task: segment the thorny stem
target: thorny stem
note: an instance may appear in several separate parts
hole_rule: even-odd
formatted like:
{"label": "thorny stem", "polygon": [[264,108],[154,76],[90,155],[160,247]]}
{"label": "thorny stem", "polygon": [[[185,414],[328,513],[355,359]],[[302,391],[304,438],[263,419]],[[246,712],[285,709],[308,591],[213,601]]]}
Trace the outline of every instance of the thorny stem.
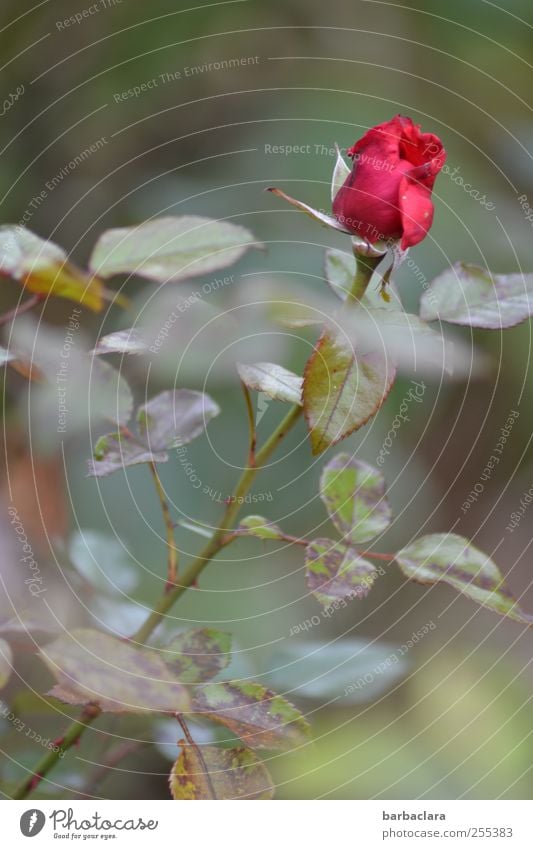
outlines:
{"label": "thorny stem", "polygon": [[39,785],[44,776],[48,773],[67,750],[77,743],[88,725],[92,723],[102,712],[98,705],[90,704],[85,707],[79,719],[73,722],[69,727],[62,738],[56,741],[57,751],[51,750],[37,764],[29,777],[20,784],[13,794],[13,799],[24,799]]}
{"label": "thorny stem", "polygon": [[255,454],[257,441],[257,437],[252,400],[248,387],[241,380],[241,385],[245,400],[249,426],[249,437],[250,441],[249,446],[249,454],[248,465],[252,467],[255,466]]}
{"label": "thorny stem", "polygon": [[169,591],[172,587],[176,585],[178,572],[178,550],[176,544],[174,533],[174,525],[161,481],[154,462],[149,462],[149,467],[153,478],[160,503],[166,529],[168,560],[166,591]]}
{"label": "thorny stem", "polygon": [[[182,575],[179,583],[164,593],[144,623],[131,639],[143,643],[147,640],[174,604],[187,589],[196,583],[198,576],[213,558],[228,543],[228,533],[243,503],[242,499],[251,486],[259,470],[267,461],[276,448],[300,417],[303,409],[298,405],[294,405],[256,454],[255,465],[245,468],[237,485],[233,496],[229,498],[219,526],[200,554]],[[61,740],[58,753],[51,751],[37,765],[29,778],[24,780],[15,791],[13,799],[22,799],[27,797],[59,760],[60,754],[78,742],[85,729],[99,715],[100,710],[97,706],[89,705],[84,710],[79,720],[72,723]]]}

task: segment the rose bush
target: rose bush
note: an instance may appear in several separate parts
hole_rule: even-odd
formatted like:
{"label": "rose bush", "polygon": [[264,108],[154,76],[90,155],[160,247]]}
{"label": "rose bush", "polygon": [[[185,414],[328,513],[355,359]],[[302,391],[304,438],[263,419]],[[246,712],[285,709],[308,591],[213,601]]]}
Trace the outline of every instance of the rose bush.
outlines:
{"label": "rose bush", "polygon": [[[0,624],[0,685],[6,684],[23,635],[54,681],[43,700],[62,716],[73,707],[81,709],[53,741],[46,737],[42,757],[32,766],[21,756],[19,784],[7,783],[2,794],[17,799],[58,792],[66,773],[49,777],[69,749],[77,745],[89,725],[99,724],[103,739],[129,732],[128,715],[143,725],[141,743],[160,734],[160,724],[168,721],[179,735],[169,781],[172,799],[271,799],[275,783],[260,752],[303,750],[309,745],[310,726],[304,714],[286,696],[307,697],[292,662],[268,660],[269,670],[258,669],[258,681],[238,676],[231,662],[231,635],[208,627],[174,630],[172,610],[223,550],[255,540],[283,551],[292,544],[303,551],[306,592],[323,610],[290,630],[290,635],[317,625],[340,607],[359,604],[397,565],[404,579],[427,585],[443,583],[491,611],[522,625],[533,626],[533,615],[521,608],[498,565],[465,537],[446,531],[409,539],[399,551],[375,550],[394,521],[383,472],[364,460],[365,441],[327,459],[321,470],[318,493],[328,517],[329,535],[314,523],[306,536],[294,536],[275,516],[240,515],[243,505],[263,498],[250,490],[292,428],[305,426],[312,455],[321,455],[371,421],[383,407],[398,374],[413,374],[425,394],[425,382],[483,374],[470,348],[441,335],[442,322],[500,331],[533,316],[533,274],[496,274],[468,263],[458,263],[424,285],[419,313],[406,312],[393,277],[408,248],[424,239],[433,220],[432,187],[446,157],[441,141],[400,115],[368,131],[348,152],[355,162],[351,172],[339,153],[331,181],[334,218],[274,188],[269,190],[349,242],[349,252],[326,247],[322,281],[326,295],[319,299],[307,289],[293,299],[285,287],[280,298],[271,283],[262,322],[278,339],[280,326],[315,335],[306,364],[295,374],[282,362],[234,360],[230,374],[241,385],[248,438],[239,478],[222,502],[225,507],[216,521],[181,512],[168,496],[158,469],[162,464],[189,465],[183,448],[199,438],[222,409],[211,395],[181,385],[148,394],[148,375],[157,371],[164,347],[169,346],[173,369],[190,344],[184,328],[162,311],[156,325],[105,283],[118,275],[136,276],[169,288],[173,318],[184,304],[192,328],[210,326],[214,316],[199,296],[183,298],[171,287],[233,265],[250,249],[264,247],[244,225],[193,215],[167,216],[101,233],[84,270],[73,265],[66,250],[16,224],[0,227],[0,271],[32,294],[0,318],[7,327],[2,363],[28,380],[39,430],[50,429],[50,410],[69,416],[69,433],[60,418],[60,445],[90,436],[89,476],[101,479],[143,465],[152,481],[165,532],[166,567],[150,569],[151,583],[161,589],[147,614],[124,604],[121,595],[137,586],[139,560],[124,570],[114,538],[100,542],[101,557],[90,556],[107,580],[98,582],[80,554],[93,532],[80,528],[79,537],[60,541],[54,566],[91,594],[91,620],[72,627],[58,618],[41,634],[41,623],[16,617]],[[66,298],[97,313],[117,300],[130,314],[134,325],[92,339],[81,332],[81,309],[73,310],[67,337],[46,322],[17,317],[55,298]],[[351,680],[373,683],[352,672],[359,654],[373,678],[381,668],[365,641],[354,652],[350,640],[340,640],[347,655],[337,662],[324,654],[331,690],[308,690],[308,697],[338,703],[339,667],[344,666]],[[257,431],[263,398],[290,407],[265,438]],[[211,361],[237,341],[237,325],[228,323],[205,343]],[[118,744],[105,757],[105,769],[113,770],[131,751]],[[19,541],[33,551],[15,508],[9,513]],[[195,741],[197,721],[206,722],[210,745]],[[203,537],[202,549],[190,551],[183,532]],[[404,399],[388,433],[407,418]],[[384,690],[408,670],[398,664],[392,678],[383,679]],[[258,319],[255,313],[245,335],[257,338]],[[316,650],[311,651],[313,670],[305,679],[315,681]],[[120,371],[105,360],[120,354]],[[67,345],[68,367],[57,373]],[[94,778],[80,792],[93,796]],[[374,560],[391,564],[378,571]],[[130,375],[144,391],[129,385]],[[344,697],[357,688],[348,683]],[[121,366],[129,356],[135,366]]]}

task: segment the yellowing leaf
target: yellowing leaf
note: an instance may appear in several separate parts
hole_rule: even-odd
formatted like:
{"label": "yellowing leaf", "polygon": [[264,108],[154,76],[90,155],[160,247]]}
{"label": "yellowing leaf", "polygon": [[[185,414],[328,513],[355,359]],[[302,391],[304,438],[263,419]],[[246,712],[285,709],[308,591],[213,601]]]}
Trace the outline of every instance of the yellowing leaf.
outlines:
{"label": "yellowing leaf", "polygon": [[214,746],[203,746],[199,747],[183,744],[181,754],[173,766],[170,776],[170,790],[174,800],[272,799],[274,791],[272,781],[264,764],[251,750],[244,748],[218,748]]}
{"label": "yellowing leaf", "polygon": [[95,312],[101,311],[105,303],[104,294],[105,290],[103,284],[98,278],[88,275],[69,264],[56,265],[50,265],[28,273],[21,281],[27,290],[39,294],[64,298],[79,303]]}
{"label": "yellowing leaf", "polygon": [[193,702],[192,712],[201,714],[214,721],[223,724],[248,745],[254,748],[287,748],[304,743],[307,739],[309,732],[309,726],[301,713],[287,700],[257,683],[244,681],[221,682],[198,685]]}
{"label": "yellowing leaf", "polygon": [[318,455],[362,426],[374,415],[386,398],[394,381],[395,371],[393,364],[376,352],[358,356],[347,342],[331,334],[322,335],[306,365],[303,388],[304,411],[308,426],[313,454]]}
{"label": "yellowing leaf", "polygon": [[[0,273],[9,276],[18,281],[29,291],[39,295],[65,298],[81,304],[96,312],[101,311],[106,301],[111,299],[115,296],[106,290],[101,280],[93,275],[79,269],[68,260],[67,253],[55,243],[43,239],[20,225],[7,225],[0,228]],[[115,300],[121,301],[118,295]]]}

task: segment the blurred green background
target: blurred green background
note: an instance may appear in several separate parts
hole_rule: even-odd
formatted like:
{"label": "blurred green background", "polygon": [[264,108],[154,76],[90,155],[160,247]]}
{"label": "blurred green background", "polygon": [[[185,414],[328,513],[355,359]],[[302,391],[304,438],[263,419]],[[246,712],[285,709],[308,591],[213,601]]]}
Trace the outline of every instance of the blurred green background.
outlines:
{"label": "blurred green background", "polygon": [[[91,5],[57,0],[36,5],[3,0],[0,37],[4,110],[0,121],[2,222],[19,222],[64,246],[83,265],[100,231],[164,214],[195,213],[244,223],[267,245],[229,270],[236,279],[210,297],[210,305],[227,308],[246,301],[246,288],[257,277],[277,280],[288,294],[303,287],[323,294],[322,259],[324,246],[345,247],[342,240],[262,191],[273,184],[319,208],[328,209],[333,145],[349,146],[370,127],[401,111],[444,139],[450,171],[436,180],[434,228],[396,278],[406,306],[415,311],[423,283],[460,258],[487,266],[496,272],[533,270],[533,231],[517,198],[525,194],[533,205],[532,114],[533,15],[529,2],[424,2],[256,0],[190,5],[163,0],[110,2],[68,27],[63,21]],[[218,557],[164,625],[168,634],[184,626],[210,624],[235,633],[235,675],[264,677],[308,713],[315,742],[296,752],[267,759],[281,798],[531,798],[531,636],[518,624],[501,620],[442,587],[407,585],[392,565],[366,598],[290,637],[291,629],[321,612],[305,587],[301,551],[242,541]],[[413,406],[384,466],[396,519],[379,547],[393,551],[419,532],[455,530],[494,556],[525,609],[533,610],[530,515],[511,534],[504,528],[533,480],[531,334],[529,322],[503,334],[455,329],[453,334],[491,354],[493,368],[483,381],[427,381],[423,404]],[[72,434],[62,446],[47,438],[48,422],[34,413],[25,379],[5,372],[5,498],[16,503],[50,585],[48,619],[129,631],[163,589],[165,565],[164,529],[146,468],[100,481],[85,478],[85,462],[91,451],[88,433]],[[102,720],[42,785],[43,796],[74,798],[79,791],[111,798],[164,798],[175,730],[161,722]],[[312,461],[301,424],[258,481],[255,492],[272,494],[272,500],[250,507],[297,535],[332,533],[316,491],[324,458]],[[231,491],[246,453],[246,418],[236,376],[215,373],[206,384],[224,411],[188,452],[199,479],[224,497]],[[36,694],[51,683],[32,653],[17,646],[17,671],[1,698],[42,735],[58,736],[73,711],[46,714]],[[406,654],[404,667],[346,700],[343,691],[361,675],[362,640],[378,646],[384,659],[431,621],[435,627]],[[132,308],[81,319],[86,338],[134,324],[149,306],[164,315],[169,295],[144,282],[131,282]],[[191,486],[175,457],[160,471],[176,515],[216,522],[222,505]],[[372,424],[347,440],[343,447],[373,463],[411,379],[403,377]],[[2,508],[3,620],[27,608],[14,539]],[[3,778],[15,782],[43,751],[6,721],[2,722]],[[511,410],[520,411],[502,458],[478,500],[465,512],[460,508],[481,475]],[[159,743],[131,753],[116,772],[95,784],[94,770],[109,746],[125,738]],[[202,388],[201,368],[181,373],[174,362],[150,376],[149,394],[176,384]],[[278,355],[289,368],[302,368],[312,335],[284,342]],[[105,605],[80,577],[80,556],[92,574],[109,573]],[[141,400],[149,382],[140,364],[116,358]],[[47,305],[41,318],[62,331],[72,306],[58,301]],[[282,413],[281,405],[270,403],[257,428],[264,438]],[[2,312],[18,302],[18,285],[4,278],[0,293]],[[184,560],[203,543],[196,534],[182,528],[178,534]],[[104,143],[73,170],[68,164],[100,138]],[[190,359],[204,364],[206,341],[198,339]],[[209,69],[209,63],[246,59],[245,65]],[[84,536],[77,557],[67,550],[80,529]],[[299,146],[302,152],[273,153],[273,146]],[[146,87],[137,97],[127,95],[134,86]],[[119,562],[127,580],[116,579]]]}

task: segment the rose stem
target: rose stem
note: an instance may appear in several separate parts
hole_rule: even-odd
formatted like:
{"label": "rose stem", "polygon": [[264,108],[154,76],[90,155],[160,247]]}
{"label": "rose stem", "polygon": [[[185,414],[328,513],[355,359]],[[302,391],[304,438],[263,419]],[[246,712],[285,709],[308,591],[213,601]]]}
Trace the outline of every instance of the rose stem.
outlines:
{"label": "rose stem", "polygon": [[352,302],[359,301],[365,293],[374,271],[383,258],[383,254],[376,257],[366,256],[358,252],[354,251],[354,255],[356,260],[356,271],[351,290],[348,295],[347,301]]}
{"label": "rose stem", "polygon": [[166,530],[168,559],[166,592],[176,585],[178,570],[178,553],[174,533],[174,523],[171,516],[168,504],[162,484],[154,462],[149,462],[149,466],[154,482],[160,503]]}

